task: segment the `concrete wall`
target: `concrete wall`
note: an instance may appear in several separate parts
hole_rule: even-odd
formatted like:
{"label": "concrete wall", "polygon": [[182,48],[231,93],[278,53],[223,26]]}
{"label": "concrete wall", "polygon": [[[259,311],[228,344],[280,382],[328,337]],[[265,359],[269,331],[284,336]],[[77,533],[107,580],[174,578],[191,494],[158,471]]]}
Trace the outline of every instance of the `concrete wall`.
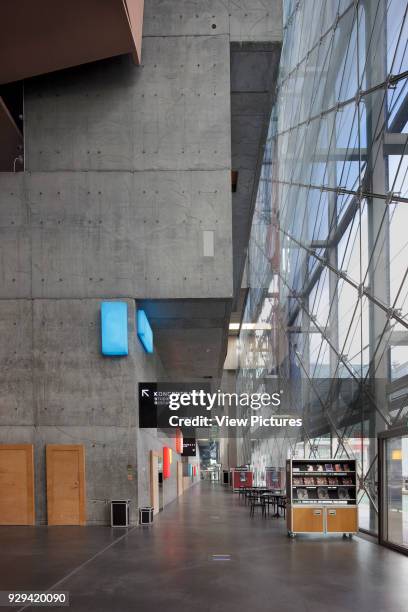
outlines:
{"label": "concrete wall", "polygon": [[137,450],[139,470],[138,471],[138,499],[139,507],[147,506],[151,506],[150,477],[150,450],[157,451],[161,456],[164,445],[172,448],[172,455],[173,455],[169,478],[163,481],[163,504],[166,505],[176,499],[178,495],[177,488],[177,463],[182,458],[175,452],[175,443],[174,438],[168,439],[164,433],[159,430],[149,429],[139,429],[137,436]]}
{"label": "concrete wall", "polygon": [[[0,347],[0,443],[33,443],[35,447],[36,475],[36,513],[39,524],[46,522],[45,471],[45,444],[84,444],[86,453],[87,516],[88,523],[106,523],[108,516],[106,501],[116,497],[132,499],[133,521],[138,503],[137,494],[137,475],[148,459],[137,455],[138,417],[138,381],[164,379],[164,373],[158,356],[146,354],[136,336],[135,302],[128,299],[129,356],[121,358],[103,357],[100,352],[100,300],[59,300],[45,299],[41,300],[0,300],[0,332],[2,340]],[[128,481],[128,465],[135,480]]]}
{"label": "concrete wall", "polygon": [[[231,228],[229,176],[224,172],[100,172],[51,172],[0,174],[0,256],[3,280],[0,287],[0,298],[46,298],[131,297],[142,298],[224,297],[231,290]],[[203,228],[215,230],[215,257],[203,257]]]}
{"label": "concrete wall", "polygon": [[[138,431],[137,412],[137,382],[167,377],[159,357],[144,354],[135,336],[135,299],[232,299],[232,263],[230,59],[230,40],[263,40],[266,35],[274,36],[275,18],[260,2],[177,0],[152,0],[146,2],[142,66],[136,67],[128,55],[32,79],[25,83],[24,125],[25,135],[25,173],[0,175],[0,436],[0,442],[34,442],[36,450],[36,499],[37,521],[46,522],[45,469],[45,443],[83,443],[86,449],[88,523],[106,523],[109,515],[106,500],[116,497],[132,499],[132,523],[136,520],[136,507],[150,502],[148,482],[149,451],[171,443],[153,433]],[[118,360],[100,356],[99,303],[105,298],[126,299],[129,305],[130,356]],[[176,468],[165,485],[165,504],[176,497]],[[214,256],[204,256],[203,231],[214,231]]]}
{"label": "concrete wall", "polygon": [[205,0],[150,0],[145,2],[144,37],[167,34],[167,36],[194,35],[206,36],[213,35],[227,35],[231,42],[273,42],[282,40],[282,2],[275,0],[268,2],[264,0]]}
{"label": "concrete wall", "polygon": [[[183,457],[176,452],[175,447],[175,437],[168,438],[166,433],[160,430],[150,429],[139,429],[137,435],[138,479],[138,503],[139,507],[151,505],[150,476],[150,468],[149,459],[151,450],[162,453],[163,446],[169,446],[172,450],[173,455],[169,478],[163,481],[163,502],[165,506],[178,498],[177,473],[177,464],[180,460],[183,465],[183,492],[200,481],[200,460],[198,451],[196,457]],[[196,477],[187,477],[187,468],[188,462],[197,467],[197,473]]]}
{"label": "concrete wall", "polygon": [[282,42],[282,1],[273,0],[266,2],[263,0],[229,0],[228,5],[230,20],[230,30],[231,42]]}
{"label": "concrete wall", "polygon": [[[25,105],[26,167],[32,174],[27,190],[34,226],[43,221],[34,237],[39,249],[33,251],[35,267],[51,283],[47,254],[55,256],[54,277],[61,276],[69,292],[82,296],[110,293],[149,298],[189,298],[232,297],[232,229],[231,225],[229,40],[227,36],[168,36],[146,37],[143,44],[143,65],[137,68],[127,56],[35,79],[27,84]],[[204,256],[203,231],[214,231],[214,256]],[[44,289],[59,294],[61,287]]]}

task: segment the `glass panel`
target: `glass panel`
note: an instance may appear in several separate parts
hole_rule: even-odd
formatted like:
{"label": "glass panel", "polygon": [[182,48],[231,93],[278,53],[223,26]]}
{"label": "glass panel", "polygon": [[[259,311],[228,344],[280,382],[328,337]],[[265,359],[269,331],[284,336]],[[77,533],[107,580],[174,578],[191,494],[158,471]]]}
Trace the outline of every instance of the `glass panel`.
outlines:
{"label": "glass panel", "polygon": [[408,548],[408,435],[397,437],[386,440],[386,451],[385,455],[386,465],[386,489],[385,493],[386,503],[386,540],[392,543]]}
{"label": "glass panel", "polygon": [[408,69],[408,49],[407,45],[408,33],[407,4],[406,0],[388,0],[387,15],[387,68],[390,73],[397,74],[404,72]]}
{"label": "glass panel", "polygon": [[[248,249],[248,294],[243,321],[271,323],[269,329],[240,333],[240,367],[236,379],[240,391],[260,389],[268,377],[276,377],[284,390],[295,380],[297,410],[304,416],[304,430],[283,441],[280,456],[349,456],[357,459],[359,475],[360,526],[376,533],[378,522],[377,433],[408,417],[408,359],[407,326],[395,319],[397,315],[408,322],[408,243],[405,236],[408,223],[408,148],[398,136],[386,135],[387,126],[393,132],[408,131],[407,37],[408,1],[402,0],[355,2],[351,0],[300,2],[284,0],[284,37],[279,72],[279,86],[271,120]],[[272,458],[281,441],[272,440],[260,448]],[[251,455],[242,454],[242,463],[251,462]],[[346,384],[354,385],[348,394],[343,392]],[[243,445],[243,451],[250,453],[250,444]]]}

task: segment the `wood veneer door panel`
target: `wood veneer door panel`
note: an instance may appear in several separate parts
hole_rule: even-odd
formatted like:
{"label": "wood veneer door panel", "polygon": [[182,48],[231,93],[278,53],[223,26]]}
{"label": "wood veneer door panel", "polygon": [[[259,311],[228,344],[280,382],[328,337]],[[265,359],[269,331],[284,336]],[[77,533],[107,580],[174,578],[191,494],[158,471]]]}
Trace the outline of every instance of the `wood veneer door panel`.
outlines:
{"label": "wood veneer door panel", "polygon": [[150,487],[151,501],[151,505],[154,509],[154,514],[159,513],[159,491],[158,468],[158,456],[152,451],[150,451]]}
{"label": "wood veneer door panel", "polygon": [[85,454],[83,445],[47,445],[46,452],[47,474],[47,512],[49,525],[85,525]]}
{"label": "wood veneer door panel", "polygon": [[33,445],[27,444],[21,445],[0,445],[0,525],[35,525],[34,497],[34,456]]}
{"label": "wood veneer door panel", "polygon": [[177,493],[180,497],[183,493],[183,466],[181,461],[177,461]]}
{"label": "wood veneer door panel", "polygon": [[324,524],[323,519],[324,513],[324,509],[320,507],[302,507],[304,508],[293,507],[293,519],[292,532],[301,532],[322,533],[324,530]]}
{"label": "wood veneer door panel", "polygon": [[333,533],[356,533],[358,530],[358,517],[357,508],[351,507],[344,507],[340,508],[326,508],[327,516],[327,531]]}

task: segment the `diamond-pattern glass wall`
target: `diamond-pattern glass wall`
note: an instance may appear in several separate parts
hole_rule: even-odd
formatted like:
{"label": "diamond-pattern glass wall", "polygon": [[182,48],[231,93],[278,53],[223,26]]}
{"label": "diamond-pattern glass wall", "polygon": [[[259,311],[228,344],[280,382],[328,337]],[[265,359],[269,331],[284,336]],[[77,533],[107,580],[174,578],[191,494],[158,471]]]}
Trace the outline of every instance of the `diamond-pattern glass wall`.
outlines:
{"label": "diamond-pattern glass wall", "polygon": [[267,391],[271,380],[278,379],[283,389],[290,381],[295,405],[304,417],[304,427],[297,438],[259,440],[255,431],[244,432],[240,460],[252,462],[262,480],[264,466],[281,462],[287,456],[357,458],[359,473],[360,528],[377,531],[377,432],[408,422],[408,97],[408,6],[405,0],[301,0],[284,2],[284,35],[277,100],[272,112],[248,251],[249,293],[239,339],[240,361],[238,384],[241,391]]}

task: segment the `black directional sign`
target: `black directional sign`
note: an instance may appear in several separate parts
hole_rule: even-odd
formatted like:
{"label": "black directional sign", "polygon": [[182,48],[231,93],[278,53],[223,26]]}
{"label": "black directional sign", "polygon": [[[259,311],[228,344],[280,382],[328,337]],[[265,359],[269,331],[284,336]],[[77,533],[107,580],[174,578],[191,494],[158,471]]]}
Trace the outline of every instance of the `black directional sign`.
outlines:
{"label": "black directional sign", "polygon": [[157,383],[139,383],[139,427],[144,428],[157,428],[157,407],[156,403],[157,395]]}
{"label": "black directional sign", "polygon": [[185,456],[196,456],[196,442],[195,438],[183,438],[183,446],[182,455]]}
{"label": "black directional sign", "polygon": [[[167,383],[149,382],[145,383],[139,383],[139,428],[169,428],[169,417],[177,413],[169,409],[170,397],[173,394],[191,393],[192,390],[209,392],[211,386],[207,383]],[[178,415],[192,416],[192,408],[181,406],[177,411]],[[205,407],[196,408],[194,413],[200,413],[207,414]]]}

